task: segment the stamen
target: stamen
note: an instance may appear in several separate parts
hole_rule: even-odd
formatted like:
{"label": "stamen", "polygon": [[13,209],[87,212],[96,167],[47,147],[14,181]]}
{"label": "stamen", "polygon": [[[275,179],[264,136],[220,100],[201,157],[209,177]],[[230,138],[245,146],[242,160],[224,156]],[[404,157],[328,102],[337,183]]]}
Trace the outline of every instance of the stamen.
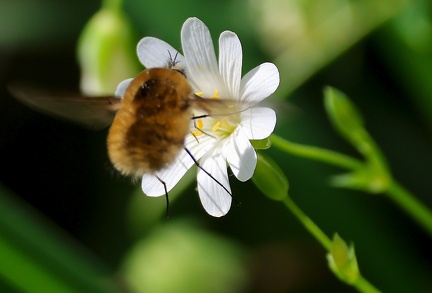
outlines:
{"label": "stamen", "polygon": [[203,132],[199,130],[195,130],[191,132],[193,136],[198,137],[196,136],[200,136],[204,133]]}
{"label": "stamen", "polygon": [[215,89],[214,92],[213,96],[209,97],[215,99],[219,98],[219,90]]}
{"label": "stamen", "polygon": [[198,92],[194,94],[198,96],[200,97],[203,97],[203,92]]}
{"label": "stamen", "polygon": [[217,123],[216,122],[212,128],[212,131],[215,132],[218,130],[221,123],[219,120]]}
{"label": "stamen", "polygon": [[198,119],[196,122],[196,128],[198,128],[200,130],[204,129],[203,128],[203,123],[202,119]]}

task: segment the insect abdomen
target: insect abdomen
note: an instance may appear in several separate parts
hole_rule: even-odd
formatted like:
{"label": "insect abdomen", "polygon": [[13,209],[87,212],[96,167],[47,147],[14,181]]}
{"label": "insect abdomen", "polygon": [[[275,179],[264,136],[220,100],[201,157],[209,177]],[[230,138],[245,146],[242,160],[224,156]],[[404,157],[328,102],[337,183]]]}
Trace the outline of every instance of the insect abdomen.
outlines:
{"label": "insect abdomen", "polygon": [[124,174],[138,176],[148,173],[152,173],[163,168],[173,162],[175,158],[184,145],[184,138],[189,133],[190,119],[189,98],[191,93],[191,89],[185,77],[179,73],[170,69],[151,69],[141,73],[132,81],[123,98],[123,106],[118,112],[111,127],[108,138],[108,150],[110,158],[115,167]]}

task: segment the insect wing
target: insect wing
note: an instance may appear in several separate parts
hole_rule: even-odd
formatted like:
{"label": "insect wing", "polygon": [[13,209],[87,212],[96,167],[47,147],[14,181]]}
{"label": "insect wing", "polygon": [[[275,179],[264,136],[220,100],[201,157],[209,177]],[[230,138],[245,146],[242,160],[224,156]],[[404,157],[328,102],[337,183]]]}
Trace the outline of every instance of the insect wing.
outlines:
{"label": "insect wing", "polygon": [[77,94],[66,94],[63,92],[55,92],[47,90],[42,90],[31,86],[15,84],[8,87],[11,94],[18,100],[24,104],[40,112],[53,116],[66,119],[88,128],[95,129],[101,129],[110,125],[116,112],[121,106],[121,99],[114,97],[88,97]]}
{"label": "insect wing", "polygon": [[226,99],[202,98],[198,96],[194,95],[190,101],[191,107],[192,109],[201,111],[205,113],[209,116],[225,116],[242,112],[254,106],[256,104],[242,102],[234,100]]}

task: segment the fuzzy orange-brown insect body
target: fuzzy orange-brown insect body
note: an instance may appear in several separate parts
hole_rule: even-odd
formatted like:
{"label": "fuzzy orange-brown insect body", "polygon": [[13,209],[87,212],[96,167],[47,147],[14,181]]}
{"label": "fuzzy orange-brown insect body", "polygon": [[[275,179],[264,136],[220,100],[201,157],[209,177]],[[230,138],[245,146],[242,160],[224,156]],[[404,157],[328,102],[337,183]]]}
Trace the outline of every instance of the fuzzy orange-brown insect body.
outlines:
{"label": "fuzzy orange-brown insect body", "polygon": [[179,152],[184,146],[184,140],[190,129],[191,117],[190,98],[192,94],[192,90],[185,76],[180,72],[167,68],[153,68],[142,72],[132,80],[123,97],[122,104],[115,117],[110,129],[107,142],[109,156],[115,168],[125,175],[140,176],[146,173],[153,173],[167,166],[173,162]]}

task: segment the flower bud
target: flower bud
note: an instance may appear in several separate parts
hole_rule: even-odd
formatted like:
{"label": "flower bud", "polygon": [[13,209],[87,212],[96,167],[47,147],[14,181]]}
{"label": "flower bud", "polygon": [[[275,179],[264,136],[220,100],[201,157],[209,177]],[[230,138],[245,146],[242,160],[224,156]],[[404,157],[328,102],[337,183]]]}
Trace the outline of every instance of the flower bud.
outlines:
{"label": "flower bud", "polygon": [[356,171],[351,173],[334,176],[331,181],[332,185],[339,187],[363,190],[370,193],[376,194],[384,192],[388,187],[392,178],[386,173],[379,169],[374,168],[366,165],[365,167]]}
{"label": "flower bud", "polygon": [[334,234],[332,245],[330,251],[327,256],[328,261],[330,269],[335,273],[338,278],[345,282],[349,284],[354,284],[360,276],[360,275],[354,249],[352,245],[348,247],[344,240],[337,234]]}
{"label": "flower bud", "polygon": [[271,199],[279,201],[284,200],[288,195],[289,184],[288,180],[283,172],[277,164],[270,158],[261,153],[257,152],[258,158],[257,164],[252,180],[261,192]]}
{"label": "flower bud", "polygon": [[126,17],[122,12],[117,9],[103,8],[94,15],[89,21],[81,34],[78,44],[78,59],[81,69],[81,89],[84,94],[91,95],[101,95],[108,94],[113,95],[119,82],[137,73],[139,68],[136,60],[133,39],[131,29]]}
{"label": "flower bud", "polygon": [[325,102],[325,106],[328,114],[333,123],[334,127],[344,136],[348,138],[349,140],[353,140],[353,136],[363,129],[364,123],[363,119],[360,113],[356,108],[354,104],[344,94],[338,90],[331,87],[327,87],[324,94]]}

